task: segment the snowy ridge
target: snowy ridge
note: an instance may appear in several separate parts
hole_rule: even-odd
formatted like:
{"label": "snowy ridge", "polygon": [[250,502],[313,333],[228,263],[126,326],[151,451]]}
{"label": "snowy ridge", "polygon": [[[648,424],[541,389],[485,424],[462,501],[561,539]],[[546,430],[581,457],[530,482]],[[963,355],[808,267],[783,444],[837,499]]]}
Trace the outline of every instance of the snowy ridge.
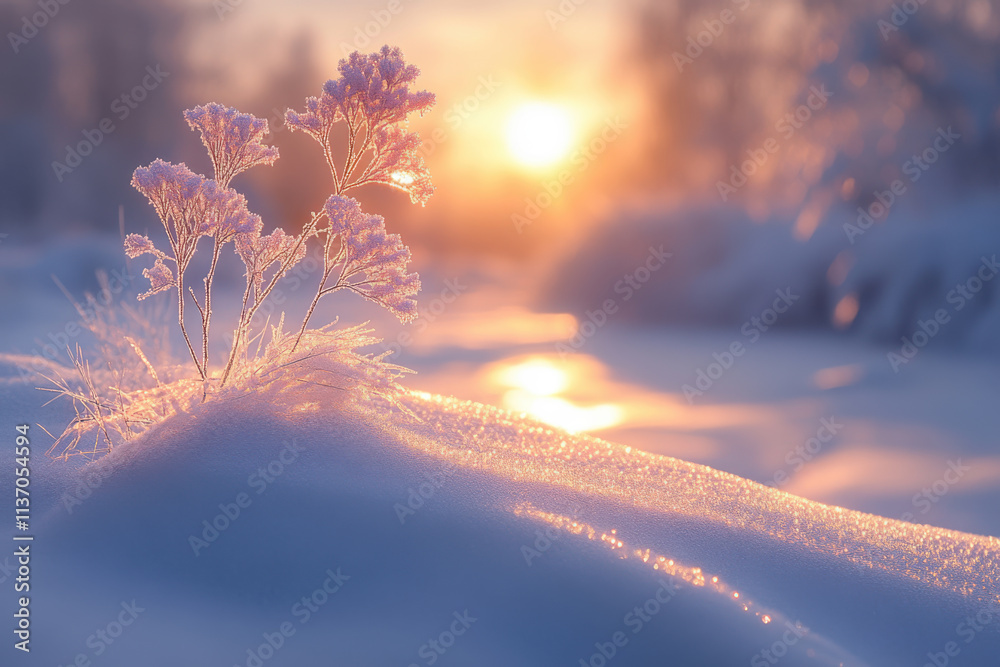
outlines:
{"label": "snowy ridge", "polygon": [[[517,418],[503,410],[453,398],[415,394],[406,404],[433,431],[433,453],[519,481],[531,480],[576,489],[583,495],[600,497],[644,509],[691,517],[742,532],[757,533],[813,551],[841,558],[858,566],[875,569],[968,596],[982,602],[1000,601],[1000,539],[899,521],[814,502],[709,467],[653,454],[587,436],[570,435],[539,423]],[[469,434],[459,440],[454,443],[455,434]]]}
{"label": "snowy ridge", "polygon": [[[340,389],[299,384],[297,405],[262,397],[206,403],[181,412],[74,473],[70,463],[39,460],[34,474],[64,487],[38,499],[35,570],[48,578],[36,594],[38,664],[69,664],[80,652],[98,661],[87,639],[132,600],[147,612],[101,656],[99,665],[289,667],[429,665],[428,641],[446,631],[458,613],[477,619],[440,658],[442,665],[569,667],[601,664],[600,648],[616,653],[607,665],[763,665],[780,654],[782,666],[916,664],[961,636],[957,625],[997,600],[997,539],[899,522],[814,503],[706,467],[565,433],[496,408],[445,397],[404,391],[395,406],[348,400]],[[1000,646],[995,623],[960,645],[968,664],[985,664]],[[328,571],[349,577],[319,610],[303,619],[295,605],[329,577]],[[261,643],[286,621],[295,630],[269,660],[259,661]],[[100,480],[87,496],[67,509],[65,497],[80,486],[76,474]],[[219,519],[241,496],[250,498],[234,520]],[[179,641],[162,645],[165,630]],[[12,395],[22,403],[29,386]]]}

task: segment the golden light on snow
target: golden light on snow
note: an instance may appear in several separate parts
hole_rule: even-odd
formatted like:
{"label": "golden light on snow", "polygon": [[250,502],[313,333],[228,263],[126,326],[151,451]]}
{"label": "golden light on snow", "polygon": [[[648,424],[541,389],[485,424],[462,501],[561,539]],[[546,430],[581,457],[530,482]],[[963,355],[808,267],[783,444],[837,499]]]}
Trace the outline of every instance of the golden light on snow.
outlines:
{"label": "golden light on snow", "polygon": [[[845,563],[861,572],[870,570],[981,600],[994,600],[1000,580],[1000,540],[866,514],[805,499],[709,467],[633,449],[629,454],[623,446],[588,436],[573,436],[499,409],[469,401],[434,395],[428,399],[412,394],[402,397],[402,405],[418,418],[413,427],[422,435],[410,444],[440,458],[520,484],[538,484],[563,488],[584,500],[626,502],[637,509],[660,512],[673,517],[695,517],[698,521],[730,531],[741,531]],[[608,545],[614,537],[614,553],[625,559],[633,556],[663,573],[684,572],[680,577],[732,598],[733,589],[694,568],[684,568],[674,560],[654,552],[663,545],[637,534],[582,525],[579,518],[561,517],[556,526],[576,524],[575,532]],[[771,610],[760,610],[741,593],[737,601],[756,613],[767,613],[774,623],[786,620]],[[545,520],[537,508],[521,508],[521,512]],[[510,434],[498,441],[493,432]]]}
{"label": "golden light on snow", "polygon": [[509,152],[519,164],[529,167],[544,167],[552,165],[568,155],[573,139],[573,127],[570,115],[565,108],[548,102],[528,102],[517,107],[511,115],[507,123],[506,141]]}
{"label": "golden light on snow", "polygon": [[538,396],[519,390],[511,390],[504,394],[504,406],[511,410],[526,413],[544,422],[573,433],[598,430],[611,427],[621,422],[623,415],[622,408],[613,404],[602,404],[584,407],[575,404],[566,399],[549,396]]}
{"label": "golden light on snow", "polygon": [[522,389],[535,395],[544,396],[560,393],[567,388],[569,380],[566,372],[544,358],[539,357],[528,360],[518,364],[507,367],[500,372],[498,380],[505,385]]}
{"label": "golden light on snow", "polygon": [[622,408],[616,404],[606,403],[585,406],[574,402],[568,398],[557,396],[569,389],[573,375],[579,375],[579,368],[569,363],[558,363],[548,358],[538,356],[500,366],[493,376],[494,382],[508,388],[503,395],[503,406],[515,412],[527,414],[541,421],[573,433],[604,429],[621,423],[625,416]]}
{"label": "golden light on snow", "polygon": [[709,590],[739,602],[739,607],[745,611],[751,611],[766,624],[771,622],[773,616],[783,618],[779,612],[763,608],[748,599],[741,599],[740,593],[721,581],[718,576],[711,577],[710,583],[701,567],[684,565],[663,555],[659,555],[648,548],[644,549],[628,546],[619,535],[617,528],[602,532],[592,525],[562,514],[543,511],[527,503],[514,507],[514,515],[530,517],[572,534],[603,543],[622,559],[635,558],[652,567],[658,574],[670,576],[675,583],[688,585]]}
{"label": "golden light on snow", "polygon": [[414,183],[414,176],[408,172],[396,171],[391,174],[391,179],[397,183],[404,185],[408,185]]}

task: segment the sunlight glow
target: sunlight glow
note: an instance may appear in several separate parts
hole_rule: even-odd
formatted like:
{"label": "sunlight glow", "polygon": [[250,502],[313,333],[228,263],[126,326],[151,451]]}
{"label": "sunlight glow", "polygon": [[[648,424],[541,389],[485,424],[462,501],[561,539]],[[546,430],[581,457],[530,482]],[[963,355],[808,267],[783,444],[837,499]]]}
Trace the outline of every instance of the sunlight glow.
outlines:
{"label": "sunlight glow", "polygon": [[573,433],[583,432],[603,429],[621,423],[623,416],[621,408],[613,404],[602,404],[590,406],[579,406],[565,399],[552,396],[539,396],[519,390],[512,390],[505,393],[503,402],[505,407],[514,411],[526,413],[541,421]]}
{"label": "sunlight glow", "polygon": [[516,388],[537,396],[549,396],[564,391],[568,385],[568,378],[565,372],[543,358],[536,358],[505,368],[498,377],[499,381],[508,386]]}
{"label": "sunlight glow", "polygon": [[605,429],[621,423],[625,416],[623,408],[617,404],[609,403],[582,405],[570,396],[561,397],[556,395],[565,393],[573,386],[578,389],[582,376],[580,368],[557,363],[545,357],[535,356],[505,364],[493,372],[492,382],[508,388],[503,395],[503,406],[512,411],[529,415],[538,420],[573,433]]}
{"label": "sunlight glow", "polygon": [[510,117],[507,126],[507,146],[511,154],[518,163],[530,167],[543,167],[551,165],[567,155],[572,144],[573,130],[569,113],[562,107],[550,103],[540,102],[531,102],[520,105]]}

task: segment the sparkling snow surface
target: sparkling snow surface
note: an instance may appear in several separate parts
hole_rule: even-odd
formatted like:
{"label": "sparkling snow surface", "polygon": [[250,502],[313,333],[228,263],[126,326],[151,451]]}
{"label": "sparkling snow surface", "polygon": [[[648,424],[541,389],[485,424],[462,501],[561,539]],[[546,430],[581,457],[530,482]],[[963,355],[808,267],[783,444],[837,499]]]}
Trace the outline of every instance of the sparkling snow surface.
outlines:
{"label": "sparkling snow surface", "polygon": [[[399,407],[355,405],[334,389],[310,387],[296,391],[293,408],[255,399],[210,403],[171,419],[84,468],[36,457],[34,648],[29,664],[70,665],[81,653],[95,665],[289,666],[368,665],[845,665],[922,664],[954,642],[960,653],[954,664],[988,665],[1000,648],[997,618],[999,540],[896,521],[808,501],[711,468],[563,432],[493,407],[416,392],[402,396]],[[110,644],[94,633],[107,628],[132,600],[145,611]],[[6,413],[37,405],[27,386],[14,382],[5,386]],[[195,555],[191,537],[203,537],[207,521],[223,527]],[[233,520],[218,520],[242,495],[250,499]],[[66,492],[86,497],[67,504]],[[94,487],[80,494],[81,478]],[[274,632],[292,630],[279,643]]]}

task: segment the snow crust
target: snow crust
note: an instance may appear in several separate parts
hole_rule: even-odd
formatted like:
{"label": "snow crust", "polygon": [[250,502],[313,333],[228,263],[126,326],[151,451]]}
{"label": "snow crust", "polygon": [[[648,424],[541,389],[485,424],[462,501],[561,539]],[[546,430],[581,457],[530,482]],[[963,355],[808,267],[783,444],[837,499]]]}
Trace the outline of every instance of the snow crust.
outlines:
{"label": "snow crust", "polygon": [[[999,624],[990,623],[966,642],[967,619],[999,601],[998,539],[920,526],[814,503],[710,468],[556,430],[499,409],[440,396],[406,392],[396,405],[340,400],[333,389],[309,386],[292,409],[254,398],[207,404],[172,418],[83,468],[36,458],[39,498],[46,511],[35,519],[36,643],[31,659],[39,664],[71,664],[79,653],[102,665],[259,665],[262,644],[288,622],[294,630],[262,665],[291,665],[447,665],[587,665],[602,647],[615,649],[607,664],[769,664],[762,651],[791,665],[921,664],[951,641],[960,646],[964,664],[988,664],[1000,646]],[[93,637],[133,601],[146,611],[99,655]],[[305,621],[301,603],[335,579],[341,583]],[[441,654],[431,645],[454,627],[465,630]],[[5,397],[22,397],[29,389],[5,385]],[[238,518],[217,519],[244,499]],[[205,523],[228,524],[211,540]],[[619,631],[625,645],[609,644]],[[477,620],[453,627],[459,617]]]}

